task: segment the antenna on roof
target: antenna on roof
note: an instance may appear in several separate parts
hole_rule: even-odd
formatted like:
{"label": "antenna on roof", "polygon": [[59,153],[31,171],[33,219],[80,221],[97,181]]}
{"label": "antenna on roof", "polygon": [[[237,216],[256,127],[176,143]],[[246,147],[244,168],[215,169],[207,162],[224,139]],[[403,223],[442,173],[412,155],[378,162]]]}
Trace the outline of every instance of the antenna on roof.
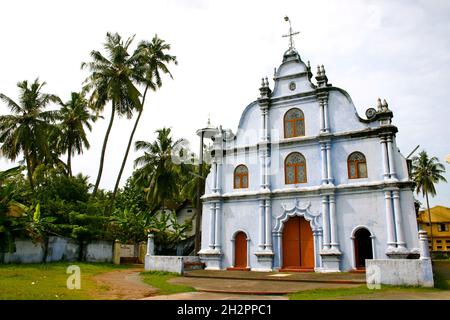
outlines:
{"label": "antenna on roof", "polygon": [[409,159],[415,152],[420,146],[421,145],[417,145],[413,150],[406,158],[407,159]]}

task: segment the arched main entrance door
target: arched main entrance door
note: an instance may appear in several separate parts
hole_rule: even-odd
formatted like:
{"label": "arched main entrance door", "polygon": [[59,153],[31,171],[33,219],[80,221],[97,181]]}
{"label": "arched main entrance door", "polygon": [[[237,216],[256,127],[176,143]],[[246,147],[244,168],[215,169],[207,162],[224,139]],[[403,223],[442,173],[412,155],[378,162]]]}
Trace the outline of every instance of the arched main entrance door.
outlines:
{"label": "arched main entrance door", "polygon": [[356,231],[354,235],[355,259],[355,265],[357,269],[365,269],[365,259],[373,259],[372,241],[370,232],[366,228],[361,228]]}
{"label": "arched main entrance door", "polygon": [[243,232],[238,232],[235,237],[235,261],[234,268],[241,269],[246,269],[248,265],[247,262],[247,237],[245,233]]}
{"label": "arched main entrance door", "polygon": [[282,240],[283,260],[283,265],[282,269],[288,270],[302,270],[309,271],[314,269],[314,244],[312,232],[309,222],[302,217],[292,217],[284,224]]}

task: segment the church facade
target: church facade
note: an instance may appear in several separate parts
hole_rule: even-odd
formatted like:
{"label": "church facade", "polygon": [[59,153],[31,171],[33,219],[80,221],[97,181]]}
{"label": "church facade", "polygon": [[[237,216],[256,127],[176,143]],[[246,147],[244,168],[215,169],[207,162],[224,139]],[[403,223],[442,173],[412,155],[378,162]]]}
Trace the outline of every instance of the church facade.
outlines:
{"label": "church facade", "polygon": [[365,117],[359,116],[348,92],[330,84],[323,66],[317,67],[317,73],[313,75],[309,62],[305,64],[292,44],[284,54],[282,64],[275,70],[273,90],[269,86],[267,78],[263,79],[258,98],[244,109],[236,132],[218,127],[214,134],[211,170],[206,180],[205,193],[202,197],[203,208],[201,249],[199,254],[207,269],[213,270],[226,269],[268,271],[272,270],[334,272],[364,269],[366,259],[406,258],[419,253],[418,233],[412,188],[406,160],[397,148],[396,141],[397,128],[392,123],[393,114],[386,102],[379,99],[376,107],[367,109]]}

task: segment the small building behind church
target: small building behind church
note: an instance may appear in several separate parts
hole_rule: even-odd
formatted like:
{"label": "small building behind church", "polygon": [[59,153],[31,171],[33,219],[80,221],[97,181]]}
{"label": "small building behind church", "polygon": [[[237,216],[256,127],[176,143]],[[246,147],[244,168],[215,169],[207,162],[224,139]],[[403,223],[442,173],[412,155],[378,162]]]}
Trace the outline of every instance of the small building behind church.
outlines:
{"label": "small building behind church", "polygon": [[266,77],[262,80],[257,99],[243,109],[237,130],[226,129],[219,126],[213,138],[212,164],[203,197],[202,236],[200,256],[210,270],[228,269],[266,271],[303,271],[334,272],[364,269],[366,259],[416,258],[419,251],[418,231],[413,196],[413,183],[409,175],[406,160],[397,147],[396,140],[398,129],[393,123],[393,111],[385,100],[378,99],[374,107],[368,108],[364,116],[358,114],[350,96],[345,90],[330,84],[324,65],[318,66],[314,74],[309,62],[305,63],[291,41],[289,49],[283,54],[281,65],[275,69],[272,87]]}
{"label": "small building behind church", "polygon": [[[450,208],[443,206],[437,206],[430,208],[431,224],[429,219],[428,210],[420,210],[417,219],[420,229],[427,231],[429,247],[430,251],[436,252],[440,252],[448,254],[450,253]],[[433,243],[431,243],[431,239],[433,239]],[[433,234],[431,235],[431,229]]]}

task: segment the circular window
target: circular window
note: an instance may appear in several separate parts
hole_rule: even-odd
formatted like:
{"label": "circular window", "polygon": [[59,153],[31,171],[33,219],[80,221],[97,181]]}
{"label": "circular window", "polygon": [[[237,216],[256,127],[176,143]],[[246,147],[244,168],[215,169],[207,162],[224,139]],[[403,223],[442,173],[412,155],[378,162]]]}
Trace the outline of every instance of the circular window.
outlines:
{"label": "circular window", "polygon": [[292,92],[293,91],[296,89],[296,85],[295,82],[290,82],[289,84],[289,88]]}

